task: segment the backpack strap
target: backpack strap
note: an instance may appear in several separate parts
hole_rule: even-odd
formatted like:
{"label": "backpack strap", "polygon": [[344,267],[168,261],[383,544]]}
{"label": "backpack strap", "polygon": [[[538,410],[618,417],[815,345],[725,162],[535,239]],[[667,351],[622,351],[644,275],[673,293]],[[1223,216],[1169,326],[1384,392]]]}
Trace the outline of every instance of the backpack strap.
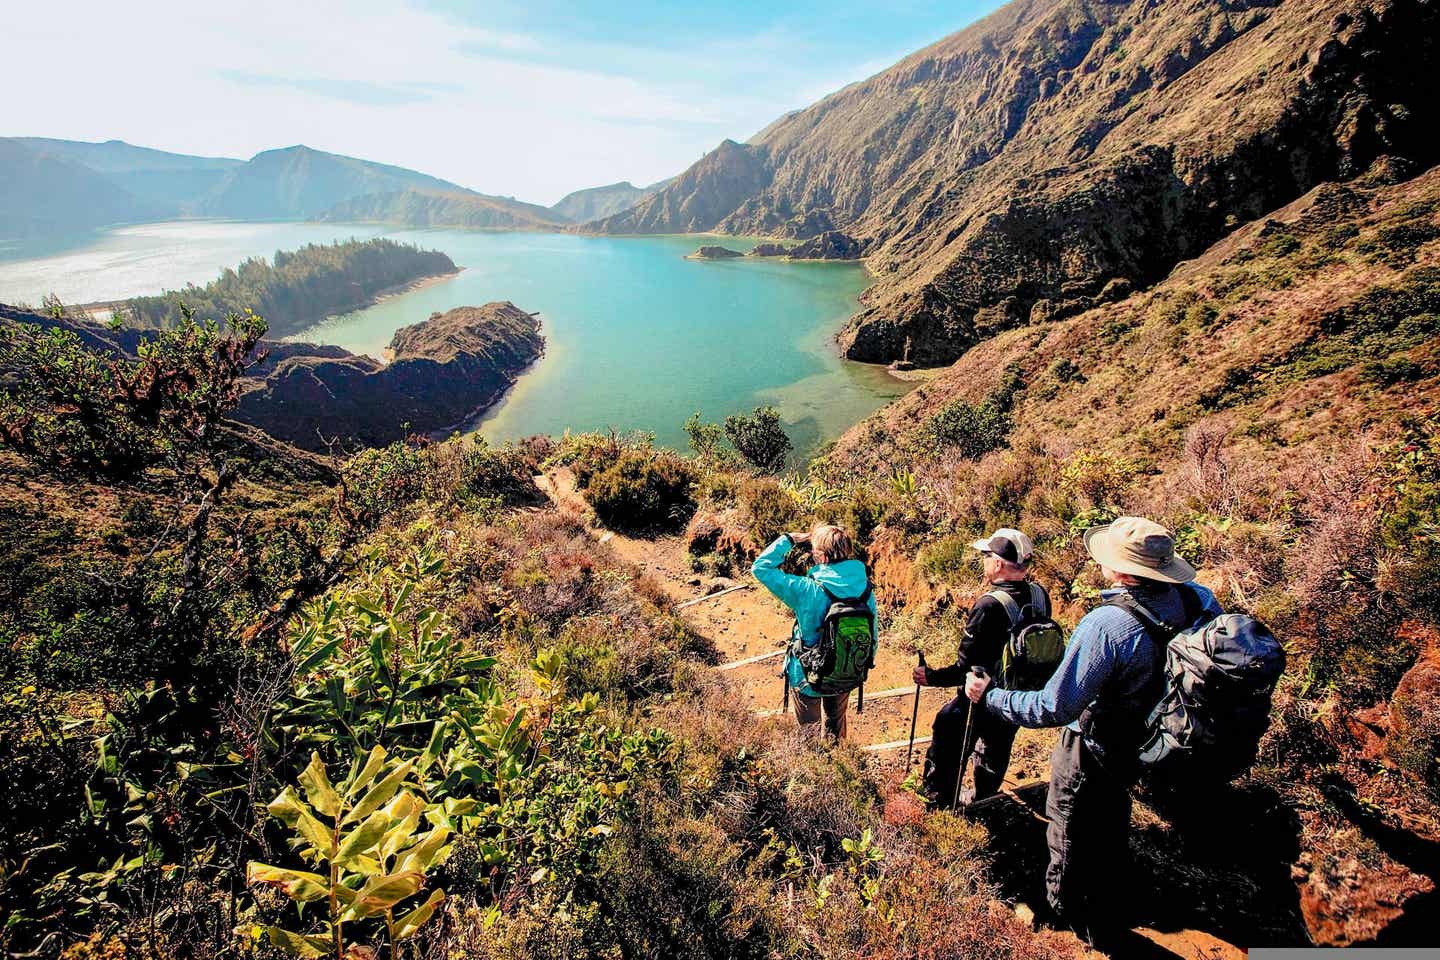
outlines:
{"label": "backpack strap", "polygon": [[1041,612],[1044,617],[1049,618],[1052,613],[1048,594],[1036,581],[1030,580],[1029,585],[1031,596],[1031,605]]}
{"label": "backpack strap", "polygon": [[1106,601],[1106,605],[1111,606],[1124,611],[1137,621],[1156,645],[1158,653],[1162,655],[1171,640],[1179,633],[1187,627],[1188,623],[1178,626],[1172,624],[1157,616],[1126,591]]}
{"label": "backpack strap", "polygon": [[1021,618],[1021,610],[1015,600],[1004,589],[997,589],[985,594],[1001,604],[1009,619],[1012,633],[1019,623]]}

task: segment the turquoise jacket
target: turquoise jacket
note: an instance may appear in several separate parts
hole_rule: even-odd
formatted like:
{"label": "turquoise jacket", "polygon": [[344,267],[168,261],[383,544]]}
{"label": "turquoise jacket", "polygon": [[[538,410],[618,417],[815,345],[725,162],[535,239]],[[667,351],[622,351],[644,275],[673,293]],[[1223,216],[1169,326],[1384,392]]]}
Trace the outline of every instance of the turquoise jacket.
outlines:
{"label": "turquoise jacket", "polygon": [[[810,648],[819,642],[819,630],[830,602],[825,593],[825,588],[838,598],[859,597],[866,590],[867,578],[865,565],[857,560],[847,560],[834,564],[818,564],[810,567],[805,576],[792,575],[781,570],[781,564],[794,546],[788,535],[781,535],[756,558],[750,571],[766,589],[794,611],[796,617],[791,646],[783,669],[796,693],[812,697],[821,696],[806,686],[804,672],[796,655],[796,643]],[[877,611],[873,593],[868,604],[872,612]],[[879,652],[877,634],[875,651]]]}

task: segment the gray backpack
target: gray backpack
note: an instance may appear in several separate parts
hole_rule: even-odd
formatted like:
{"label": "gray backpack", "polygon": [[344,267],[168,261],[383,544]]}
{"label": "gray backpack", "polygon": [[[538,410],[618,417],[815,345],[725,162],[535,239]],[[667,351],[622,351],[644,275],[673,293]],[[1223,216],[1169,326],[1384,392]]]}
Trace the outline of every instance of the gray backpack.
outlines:
{"label": "gray backpack", "polygon": [[1146,738],[1140,751],[1140,763],[1166,775],[1200,775],[1207,779],[1227,781],[1246,771],[1254,761],[1260,740],[1268,727],[1272,696],[1287,661],[1283,646],[1261,622],[1242,614],[1225,614],[1174,634],[1165,647],[1165,694],[1148,716]]}

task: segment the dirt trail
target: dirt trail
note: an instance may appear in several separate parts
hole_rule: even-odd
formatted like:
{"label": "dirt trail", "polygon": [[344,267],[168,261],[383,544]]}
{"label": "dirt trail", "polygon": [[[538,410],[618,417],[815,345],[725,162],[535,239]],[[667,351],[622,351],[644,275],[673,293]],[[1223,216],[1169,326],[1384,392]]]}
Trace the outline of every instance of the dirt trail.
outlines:
{"label": "dirt trail", "polygon": [[[776,716],[781,703],[783,650],[793,623],[792,614],[748,575],[733,581],[707,579],[691,570],[683,539],[677,536],[643,539],[589,526],[598,541],[657,585],[691,629],[709,640],[720,655],[722,670],[733,690],[760,716]],[[849,722],[849,739],[870,750],[879,777],[890,780],[904,765],[915,689],[911,680],[913,654],[886,646],[883,635],[876,663],[867,681],[864,712],[857,714],[852,693]],[[1140,926],[1135,947],[1124,950],[1125,956],[1152,957],[1161,960],[1241,960],[1246,952],[1204,931],[1186,929],[1161,931]],[[1005,785],[1023,797],[1034,815],[1043,819],[1043,790],[1037,790],[1047,775],[1053,731],[1020,730]],[[591,512],[576,488],[574,474],[566,467],[535,477],[536,486],[561,510],[585,519]],[[954,689],[922,688],[916,741],[928,737],[934,714],[957,693]],[[911,768],[919,771],[926,743],[917,741]],[[744,662],[768,654],[777,654],[748,663]]]}

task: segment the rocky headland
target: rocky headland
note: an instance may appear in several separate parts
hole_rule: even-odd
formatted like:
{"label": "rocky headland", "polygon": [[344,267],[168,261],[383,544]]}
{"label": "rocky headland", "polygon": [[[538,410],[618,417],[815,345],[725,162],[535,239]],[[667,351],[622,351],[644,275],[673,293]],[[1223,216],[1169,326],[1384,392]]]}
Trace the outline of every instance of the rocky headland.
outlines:
{"label": "rocky headland", "polygon": [[687,256],[687,259],[712,260],[719,260],[739,258],[745,256],[744,253],[719,245],[705,245],[700,247],[693,253]]}
{"label": "rocky headland", "polygon": [[274,436],[311,451],[358,445],[381,446],[409,435],[443,432],[463,425],[499,400],[524,370],[543,354],[544,341],[538,318],[508,302],[494,302],[478,307],[460,307],[397,331],[388,349],[389,363],[324,347],[293,351],[257,378],[236,409],[236,419],[254,424]]}

